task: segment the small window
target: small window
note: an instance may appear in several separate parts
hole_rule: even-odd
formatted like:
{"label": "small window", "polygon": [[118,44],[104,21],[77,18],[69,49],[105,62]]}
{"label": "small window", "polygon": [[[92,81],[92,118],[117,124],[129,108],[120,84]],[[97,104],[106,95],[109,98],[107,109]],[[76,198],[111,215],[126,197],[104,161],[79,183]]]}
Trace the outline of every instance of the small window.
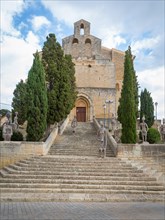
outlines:
{"label": "small window", "polygon": [[84,35],[84,25],[83,22],[80,26],[80,35]]}
{"label": "small window", "polygon": [[78,39],[76,38],[74,38],[72,42],[72,44],[78,44]]}
{"label": "small window", "polygon": [[85,44],[91,44],[91,41],[88,37],[85,41]]}

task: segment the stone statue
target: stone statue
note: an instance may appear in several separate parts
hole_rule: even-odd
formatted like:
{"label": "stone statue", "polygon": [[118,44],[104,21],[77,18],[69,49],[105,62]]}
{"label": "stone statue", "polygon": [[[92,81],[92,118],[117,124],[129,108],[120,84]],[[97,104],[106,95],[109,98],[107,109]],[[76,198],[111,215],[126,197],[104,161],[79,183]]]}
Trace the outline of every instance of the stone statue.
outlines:
{"label": "stone statue", "polygon": [[18,123],[18,112],[15,112],[14,122],[13,123],[14,131],[17,131],[19,126]]}
{"label": "stone statue", "polygon": [[75,115],[71,123],[71,126],[73,130],[73,133],[75,133],[75,130],[77,126],[77,119]]}
{"label": "stone statue", "polygon": [[3,125],[2,135],[4,139],[4,141],[10,141],[11,139],[12,134],[13,136],[13,130],[12,125],[8,122],[10,121],[6,121]]}
{"label": "stone statue", "polygon": [[113,133],[116,127],[116,121],[113,113],[112,115],[111,123],[112,125],[112,129]]}
{"label": "stone statue", "polygon": [[104,127],[103,123],[101,121],[100,123],[99,136],[100,142],[101,140],[101,145],[99,149],[100,157],[106,157],[106,153],[107,141],[107,133],[105,128]]}
{"label": "stone statue", "polygon": [[147,138],[148,126],[145,122],[145,118],[143,115],[142,119],[142,123],[140,123],[140,128],[142,136],[142,141],[145,142],[147,141]]}
{"label": "stone statue", "polygon": [[12,119],[11,114],[10,112],[7,112],[6,115],[8,122],[10,125],[12,123]]}
{"label": "stone statue", "polygon": [[160,127],[160,132],[162,141],[165,142],[165,119],[163,119],[163,123]]}

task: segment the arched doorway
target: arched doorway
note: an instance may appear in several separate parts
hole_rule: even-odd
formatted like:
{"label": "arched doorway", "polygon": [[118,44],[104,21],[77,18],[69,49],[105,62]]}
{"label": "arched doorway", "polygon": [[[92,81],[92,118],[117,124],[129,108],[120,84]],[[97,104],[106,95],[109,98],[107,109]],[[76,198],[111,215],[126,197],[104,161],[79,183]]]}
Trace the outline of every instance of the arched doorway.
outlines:
{"label": "arched doorway", "polygon": [[86,97],[82,96],[79,96],[76,101],[75,106],[77,121],[80,122],[85,122],[90,120],[90,105],[89,101]]}

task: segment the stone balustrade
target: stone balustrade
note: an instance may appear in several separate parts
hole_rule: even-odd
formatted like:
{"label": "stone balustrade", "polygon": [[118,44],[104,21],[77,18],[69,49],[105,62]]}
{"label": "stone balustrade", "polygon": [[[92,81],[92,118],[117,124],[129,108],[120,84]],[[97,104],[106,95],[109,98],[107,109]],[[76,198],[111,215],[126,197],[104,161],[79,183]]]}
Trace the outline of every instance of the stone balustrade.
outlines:
{"label": "stone balustrade", "polygon": [[42,155],[46,155],[54,142],[58,134],[62,134],[66,127],[69,119],[68,118],[59,126],[57,125],[52,131],[48,137],[45,142],[31,142],[21,141],[23,142],[17,141],[0,141],[0,168],[4,167],[5,166],[16,162],[22,159]]}
{"label": "stone balustrade", "polygon": [[[157,158],[159,155],[160,159],[164,157],[162,156],[165,156],[165,144],[150,144],[146,142],[145,142],[142,144],[125,144],[117,143],[111,134],[107,131],[107,139],[108,143],[113,151],[115,156],[119,157],[120,158],[125,158],[123,157],[130,158],[150,157]],[[98,130],[100,127],[99,122],[94,117],[93,121],[95,129]]]}
{"label": "stone balustrade", "polygon": [[[112,150],[114,154],[115,157],[117,154],[117,147],[118,147],[117,143],[110,133],[107,131],[106,130],[107,136],[107,141],[108,147],[109,145]],[[93,120],[94,126],[97,131],[100,129],[100,125],[98,121],[96,120],[98,119],[93,118]]]}

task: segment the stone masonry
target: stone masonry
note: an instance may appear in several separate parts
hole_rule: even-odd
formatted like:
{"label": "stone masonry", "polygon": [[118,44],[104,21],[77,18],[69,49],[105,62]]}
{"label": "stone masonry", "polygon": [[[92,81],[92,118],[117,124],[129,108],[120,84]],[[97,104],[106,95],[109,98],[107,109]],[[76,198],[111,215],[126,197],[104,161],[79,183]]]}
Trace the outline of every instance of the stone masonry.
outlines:
{"label": "stone masonry", "polygon": [[[103,104],[105,103],[105,100],[113,100],[113,104],[111,106],[110,116],[112,116],[112,112],[116,116],[118,106],[118,102],[121,92],[123,76],[124,68],[124,52],[115,49],[111,49],[103,47],[100,39],[90,34],[90,23],[82,19],[74,23],[74,34],[63,39],[62,44],[65,54],[71,54],[75,64],[75,68],[76,84],[78,92],[78,97],[76,101],[75,106],[71,113],[71,119],[75,114],[79,121],[91,121],[94,115],[97,118],[104,118]],[[83,113],[84,117],[79,116],[79,111],[81,111],[81,108],[84,108]],[[104,115],[107,119],[108,114]]]}
{"label": "stone masonry", "polygon": [[12,202],[21,201],[72,201],[104,202],[117,201],[122,201],[126,202],[131,201],[145,201],[164,202],[164,186],[156,181],[156,177],[151,177],[142,170],[127,163],[119,158],[114,157],[110,149],[107,150],[107,158],[99,158],[99,152],[100,142],[93,127],[93,123],[79,123],[74,134],[69,123],[63,134],[57,138],[47,155],[43,156],[38,156],[22,160],[14,164],[7,166],[0,170],[0,198],[1,202],[14,201]]}

